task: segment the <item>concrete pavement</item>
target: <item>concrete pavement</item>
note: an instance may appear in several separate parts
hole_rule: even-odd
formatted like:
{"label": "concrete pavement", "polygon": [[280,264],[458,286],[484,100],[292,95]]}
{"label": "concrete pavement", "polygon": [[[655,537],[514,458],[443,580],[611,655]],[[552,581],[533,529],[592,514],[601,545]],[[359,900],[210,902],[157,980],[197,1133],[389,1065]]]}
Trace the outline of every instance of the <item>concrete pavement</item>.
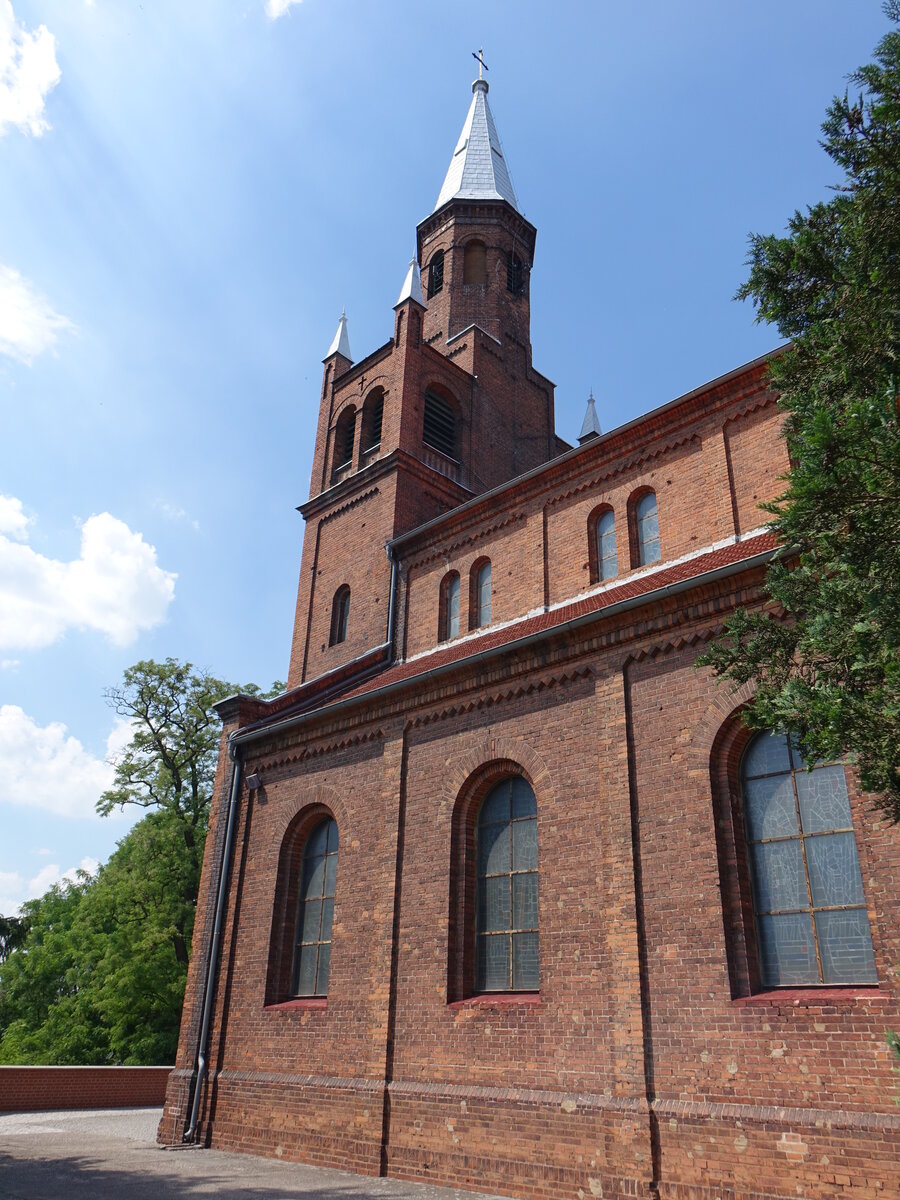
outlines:
{"label": "concrete pavement", "polygon": [[161,1109],[137,1109],[0,1114],[0,1199],[5,1200],[192,1200],[196,1197],[215,1196],[222,1200],[288,1200],[297,1196],[315,1200],[472,1200],[472,1193],[370,1177],[251,1156],[194,1148],[163,1151],[154,1142]]}

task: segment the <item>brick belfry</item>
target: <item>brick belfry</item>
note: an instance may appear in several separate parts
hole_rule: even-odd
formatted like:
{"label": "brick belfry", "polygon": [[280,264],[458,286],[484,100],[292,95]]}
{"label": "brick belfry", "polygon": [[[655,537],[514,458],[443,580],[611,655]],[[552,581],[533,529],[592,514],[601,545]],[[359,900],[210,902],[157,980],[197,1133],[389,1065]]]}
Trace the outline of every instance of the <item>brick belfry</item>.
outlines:
{"label": "brick belfry", "polygon": [[[352,360],[344,314],[325,362],[309,501],[301,507],[306,526],[289,681],[293,686],[351,660],[386,639],[390,574],[385,542],[546,461],[566,446],[555,438],[553,384],[531,367],[530,278],[537,231],[520,213],[488,101],[488,83],[480,78],[474,82],[472,102],[433,211],[417,228],[418,259],[410,263],[395,307],[393,338],[357,363]],[[346,638],[337,642],[331,628],[333,600],[342,586],[350,595]]]}
{"label": "brick belfry", "polygon": [[481,71],[434,211],[421,222],[386,344],[354,363],[344,314],[325,360],[287,692],[271,701],[236,695],[217,706],[224,723],[177,1055],[158,1136],[162,1144],[194,1143],[537,1200],[797,1200],[877,1200],[900,1196],[900,1125],[885,1029],[900,1029],[900,842],[842,762],[805,767],[785,732],[751,732],[741,719],[751,688],[729,693],[696,658],[736,608],[766,605],[765,567],[779,549],[758,506],[780,494],[789,463],[764,358],[744,365],[605,433],[592,391],[575,448],[555,436],[553,385],[531,367],[530,292],[536,231],[521,214]]}

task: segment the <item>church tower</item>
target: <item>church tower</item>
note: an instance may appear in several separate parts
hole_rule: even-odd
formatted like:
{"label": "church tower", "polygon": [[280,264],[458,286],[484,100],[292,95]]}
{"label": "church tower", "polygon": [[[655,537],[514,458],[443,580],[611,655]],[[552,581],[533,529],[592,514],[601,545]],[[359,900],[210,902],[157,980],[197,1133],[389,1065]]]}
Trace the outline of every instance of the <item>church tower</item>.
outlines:
{"label": "church tower", "polygon": [[306,524],[289,678],[290,687],[390,652],[393,579],[385,546],[391,539],[552,458],[566,446],[555,438],[553,384],[531,367],[529,296],[536,230],[521,214],[488,101],[488,83],[481,77],[472,84],[473,98],[434,209],[417,228],[417,257],[409,264],[395,308],[392,338],[362,360],[353,362],[345,313],[325,360],[309,500],[300,508]]}

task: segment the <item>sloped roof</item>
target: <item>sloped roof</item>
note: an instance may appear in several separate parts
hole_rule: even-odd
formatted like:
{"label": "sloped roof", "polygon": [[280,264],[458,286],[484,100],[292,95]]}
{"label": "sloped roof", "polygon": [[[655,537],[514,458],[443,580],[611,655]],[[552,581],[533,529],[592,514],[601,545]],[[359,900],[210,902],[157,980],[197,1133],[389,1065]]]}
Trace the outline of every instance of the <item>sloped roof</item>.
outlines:
{"label": "sloped roof", "polygon": [[453,198],[466,199],[505,200],[518,211],[518,204],[487,97],[489,87],[486,80],[478,79],[473,84],[473,98],[433,212]]}
{"label": "sloped roof", "polygon": [[681,589],[711,573],[730,566],[739,569],[741,564],[774,551],[779,545],[774,535],[766,531],[737,542],[701,553],[684,560],[624,579],[621,583],[561,604],[547,611],[525,617],[495,629],[488,627],[480,634],[465,637],[390,667],[355,688],[351,685],[341,698],[345,700],[379,690],[389,685],[427,675],[436,669],[471,658],[476,659],[489,652],[541,633],[548,633],[579,618],[603,617],[605,610],[614,610],[625,601],[638,602],[641,597],[662,589]]}

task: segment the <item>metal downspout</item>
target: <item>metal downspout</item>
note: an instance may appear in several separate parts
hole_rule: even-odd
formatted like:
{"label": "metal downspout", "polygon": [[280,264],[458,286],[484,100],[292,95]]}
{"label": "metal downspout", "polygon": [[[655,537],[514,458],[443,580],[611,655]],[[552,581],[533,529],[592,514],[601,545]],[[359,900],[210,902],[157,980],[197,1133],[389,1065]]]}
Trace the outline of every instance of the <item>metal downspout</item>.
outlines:
{"label": "metal downspout", "polygon": [[189,1123],[182,1138],[185,1143],[193,1142],[196,1137],[203,1086],[208,1072],[208,1043],[224,916],[225,902],[230,875],[231,858],[241,782],[242,768],[239,745],[229,738],[231,756],[234,762],[231,791],[220,868],[212,937],[210,945],[204,1001],[196,1055],[195,1084]]}
{"label": "metal downspout", "polygon": [[[232,852],[241,783],[242,765],[240,754],[240,744],[234,734],[229,738],[229,752],[234,762],[231,792],[226,822],[226,830],[221,859],[212,938],[210,945],[204,1001],[196,1055],[195,1084],[189,1123],[182,1138],[185,1143],[193,1142],[196,1137],[203,1085],[208,1073],[208,1043],[224,918],[225,904],[230,874]],[[396,592],[399,573],[398,561],[389,543],[386,548],[391,565],[391,573],[387,636],[386,640],[393,660],[393,645],[396,615]]]}

